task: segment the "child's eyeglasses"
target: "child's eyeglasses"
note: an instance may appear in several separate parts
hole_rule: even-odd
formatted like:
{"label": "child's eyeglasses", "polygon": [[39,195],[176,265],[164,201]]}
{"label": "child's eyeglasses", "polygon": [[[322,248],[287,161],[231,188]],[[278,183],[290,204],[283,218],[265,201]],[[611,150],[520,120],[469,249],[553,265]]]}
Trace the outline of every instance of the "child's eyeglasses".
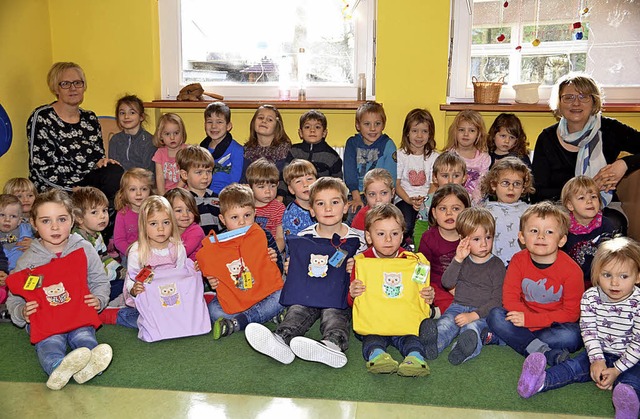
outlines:
{"label": "child's eyeglasses", "polygon": [[74,81],[60,81],[58,85],[63,89],[69,89],[72,85],[76,88],[80,88],[84,87],[85,82],[82,80],[76,80]]}
{"label": "child's eyeglasses", "polygon": [[578,99],[580,103],[588,103],[592,101],[592,95],[588,95],[580,94],[576,95],[574,94],[563,94],[565,95],[561,95],[561,101],[566,104],[569,104],[574,102],[576,98]]}
{"label": "child's eyeglasses", "polygon": [[507,180],[502,180],[504,181],[499,182],[499,184],[501,187],[508,188],[511,186],[515,187],[513,188],[515,189],[519,189],[523,188],[523,182],[521,181],[517,181],[511,182]]}

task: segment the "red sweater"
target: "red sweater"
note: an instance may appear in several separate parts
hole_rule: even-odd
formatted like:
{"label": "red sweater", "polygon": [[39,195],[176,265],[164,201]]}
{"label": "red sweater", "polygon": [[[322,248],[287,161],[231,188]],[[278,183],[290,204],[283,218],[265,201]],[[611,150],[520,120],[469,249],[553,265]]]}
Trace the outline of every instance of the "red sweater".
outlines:
{"label": "red sweater", "polygon": [[554,322],[562,323],[578,321],[580,314],[580,302],[584,289],[581,268],[565,253],[559,250],[557,260],[549,267],[545,269],[539,269],[533,264],[529,251],[525,249],[515,254],[509,264],[503,286],[503,306],[508,311],[524,312],[524,326],[533,331],[548,327]]}

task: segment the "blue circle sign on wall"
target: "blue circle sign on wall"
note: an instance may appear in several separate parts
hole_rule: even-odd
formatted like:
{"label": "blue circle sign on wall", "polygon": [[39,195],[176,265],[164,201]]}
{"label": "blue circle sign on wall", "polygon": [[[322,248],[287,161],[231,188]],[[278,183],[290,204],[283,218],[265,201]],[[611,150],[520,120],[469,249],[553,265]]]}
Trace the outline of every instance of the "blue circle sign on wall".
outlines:
{"label": "blue circle sign on wall", "polygon": [[7,152],[11,145],[12,139],[12,128],[11,123],[9,117],[4,108],[0,104],[0,156],[4,155]]}

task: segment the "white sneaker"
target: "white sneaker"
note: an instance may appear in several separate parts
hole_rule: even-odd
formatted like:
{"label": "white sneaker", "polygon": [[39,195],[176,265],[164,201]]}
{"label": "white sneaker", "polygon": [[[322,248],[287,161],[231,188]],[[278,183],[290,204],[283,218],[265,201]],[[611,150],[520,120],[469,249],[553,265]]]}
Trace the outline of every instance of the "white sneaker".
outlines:
{"label": "white sneaker", "polygon": [[347,364],[347,358],[345,354],[339,350],[333,349],[321,342],[319,342],[309,338],[299,336],[293,338],[290,343],[291,349],[295,355],[302,359],[309,361],[322,363],[334,368],[340,368]]}
{"label": "white sneaker", "polygon": [[91,350],[85,347],[81,348],[78,348],[69,353],[63,358],[61,362],[51,374],[46,384],[51,390],[60,390],[66,385],[73,375],[84,368],[89,362],[91,358]]}
{"label": "white sneaker", "polygon": [[90,380],[97,375],[105,370],[111,362],[113,353],[109,344],[100,344],[91,350],[91,358],[84,368],[74,374],[73,377],[77,383],[82,384]]}
{"label": "white sneaker", "polygon": [[266,327],[259,323],[249,323],[245,329],[245,337],[252,348],[259,352],[264,354],[284,364],[291,364],[295,358],[294,351],[285,343],[281,337],[273,333]]}

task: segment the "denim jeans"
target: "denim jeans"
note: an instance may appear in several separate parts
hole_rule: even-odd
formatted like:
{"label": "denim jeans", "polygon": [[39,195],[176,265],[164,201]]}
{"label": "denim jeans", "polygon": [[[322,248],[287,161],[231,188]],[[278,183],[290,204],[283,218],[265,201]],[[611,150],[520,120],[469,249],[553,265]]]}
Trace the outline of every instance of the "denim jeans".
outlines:
{"label": "denim jeans", "polygon": [[357,338],[362,341],[362,353],[365,360],[369,360],[369,357],[373,350],[380,349],[386,352],[388,346],[393,346],[398,349],[402,356],[405,357],[412,352],[419,352],[424,357],[425,355],[424,348],[418,337],[414,335],[396,336],[367,335],[363,336],[356,334]]}
{"label": "denim jeans", "polygon": [[298,336],[303,336],[313,325],[320,318],[320,331],[323,337],[322,339],[330,341],[340,347],[343,352],[348,348],[348,344],[350,331],[351,308],[343,309],[327,308],[323,309],[303,306],[299,305],[293,305],[288,308],[284,319],[278,326],[274,332],[284,339],[285,343],[289,344],[292,338]]}
{"label": "denim jeans", "polygon": [[461,327],[457,326],[455,322],[455,318],[458,314],[475,312],[477,307],[464,306],[453,302],[447,309],[440,319],[437,320],[437,328],[438,332],[437,347],[439,354],[461,333],[467,330],[473,330],[477,338],[477,345],[475,351],[466,359],[470,359],[479,355],[482,348],[482,344],[480,336],[483,329],[487,328],[487,324],[486,319],[481,318]]}
{"label": "denim jeans", "polygon": [[489,329],[503,341],[523,356],[527,356],[533,352],[544,352],[545,345],[550,349],[565,349],[571,352],[575,352],[583,347],[583,343],[578,323],[552,323],[549,327],[531,332],[527,327],[519,327],[506,320],[507,311],[503,308],[497,307],[490,312],[487,318],[487,322]]}
{"label": "denim jeans", "polygon": [[[579,383],[592,381],[590,374],[590,362],[586,350],[577,356],[562,363],[556,365],[546,370],[546,376],[543,391],[552,390],[573,383]],[[627,384],[633,387],[640,399],[640,364],[637,364],[619,375],[614,385],[621,383]],[[616,355],[605,353],[604,354],[607,367],[613,367],[614,362],[620,358]]]}
{"label": "denim jeans", "polygon": [[136,308],[127,306],[119,309],[117,315],[116,320],[116,324],[122,326],[135,329],[138,329],[137,321],[139,316],[139,312]]}
{"label": "denim jeans", "polygon": [[35,344],[35,348],[41,365],[45,372],[50,375],[61,362],[67,354],[67,344],[73,350],[83,347],[90,349],[95,348],[98,344],[96,339],[95,330],[92,326],[85,326],[63,334],[59,334],[51,336]]}
{"label": "denim jeans", "polygon": [[243,312],[232,314],[227,314],[222,308],[217,298],[212,300],[208,304],[208,310],[212,322],[214,322],[221,317],[231,319],[241,314],[245,315],[248,323],[265,323],[273,318],[285,308],[279,302],[281,290],[276,291]]}

